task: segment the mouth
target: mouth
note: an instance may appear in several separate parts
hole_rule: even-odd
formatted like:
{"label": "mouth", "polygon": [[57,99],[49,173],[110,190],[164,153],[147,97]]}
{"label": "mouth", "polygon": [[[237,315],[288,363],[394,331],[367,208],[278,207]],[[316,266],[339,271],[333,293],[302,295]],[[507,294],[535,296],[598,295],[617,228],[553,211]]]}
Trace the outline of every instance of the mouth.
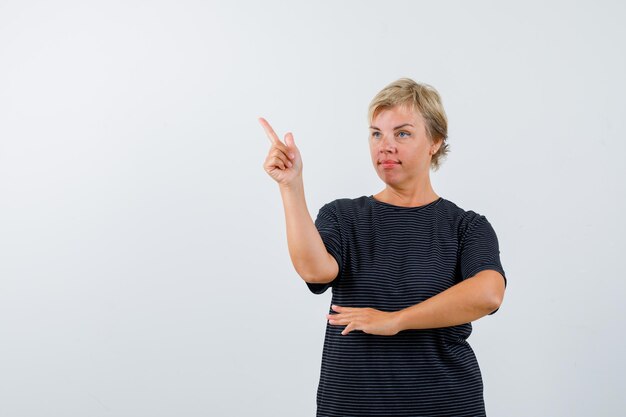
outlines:
{"label": "mouth", "polygon": [[383,167],[384,168],[392,168],[400,164],[400,161],[386,160],[384,161],[379,162]]}

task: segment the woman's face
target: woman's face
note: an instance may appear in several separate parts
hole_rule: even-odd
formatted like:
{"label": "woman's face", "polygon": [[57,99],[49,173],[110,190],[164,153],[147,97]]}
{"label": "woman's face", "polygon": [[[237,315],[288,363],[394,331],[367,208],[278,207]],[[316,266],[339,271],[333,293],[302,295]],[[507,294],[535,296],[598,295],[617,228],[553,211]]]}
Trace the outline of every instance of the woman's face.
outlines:
{"label": "woman's face", "polygon": [[[423,117],[419,112],[405,105],[400,105],[380,111],[375,117],[370,128],[369,142],[372,161],[378,175],[386,184],[407,188],[415,187],[416,183],[428,176],[431,159],[431,150],[436,151],[438,146],[434,148],[427,136]],[[386,160],[394,161],[394,163],[382,163]]]}

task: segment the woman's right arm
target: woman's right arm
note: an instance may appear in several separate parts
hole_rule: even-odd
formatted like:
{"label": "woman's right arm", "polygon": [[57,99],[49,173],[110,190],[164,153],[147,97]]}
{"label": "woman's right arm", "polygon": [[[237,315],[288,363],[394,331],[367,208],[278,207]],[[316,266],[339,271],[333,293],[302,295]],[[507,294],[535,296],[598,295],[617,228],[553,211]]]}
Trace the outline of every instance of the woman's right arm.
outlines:
{"label": "woman's right arm", "polygon": [[286,144],[281,142],[269,123],[264,118],[258,118],[272,144],[264,163],[264,169],[279,185],[284,207],[286,223],[288,246],[291,260],[297,272],[305,282],[314,283],[329,283],[339,274],[339,267],[337,261],[327,250],[306,206],[302,176],[302,161],[300,153],[290,132],[285,135]]}
{"label": "woman's right arm", "polygon": [[316,227],[307,209],[302,181],[297,181],[287,186],[281,186],[280,188],[285,214],[288,246],[291,260],[297,272],[307,283],[329,283],[339,274],[339,266],[334,257],[328,252]]}

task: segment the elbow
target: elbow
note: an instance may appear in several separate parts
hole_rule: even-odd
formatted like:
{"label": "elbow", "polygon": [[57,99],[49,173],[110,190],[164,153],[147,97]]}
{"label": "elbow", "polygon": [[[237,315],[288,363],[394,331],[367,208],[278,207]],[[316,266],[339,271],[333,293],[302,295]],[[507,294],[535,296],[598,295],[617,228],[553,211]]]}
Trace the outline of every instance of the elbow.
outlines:
{"label": "elbow", "polygon": [[307,283],[314,284],[321,284],[325,283],[323,277],[319,272],[312,269],[300,269],[296,268],[296,271],[303,281]]}
{"label": "elbow", "polygon": [[502,298],[500,295],[493,292],[486,292],[485,290],[480,298],[480,304],[479,308],[484,313],[480,316],[491,314],[499,309],[502,303]]}
{"label": "elbow", "polygon": [[310,269],[305,273],[298,273],[304,281],[309,283],[324,284],[332,282],[339,274],[339,267],[337,262],[328,252],[327,254],[326,263],[316,263],[317,268],[314,270]]}
{"label": "elbow", "polygon": [[503,301],[504,295],[504,290],[500,291],[493,291],[486,300],[486,309],[491,312],[496,310],[499,309]]}
{"label": "elbow", "polygon": [[320,283],[316,275],[307,274],[301,273],[299,273],[299,275],[302,279],[304,281],[307,283],[313,284],[317,284]]}
{"label": "elbow", "polygon": [[319,283],[319,276],[313,272],[309,270],[300,269],[296,268],[296,271],[303,281],[307,283],[315,284]]}
{"label": "elbow", "polygon": [[301,277],[303,281],[314,284],[315,283],[319,283],[319,272],[314,268],[315,264],[311,262],[304,260],[299,259],[294,261],[292,258],[292,263],[297,274]]}
{"label": "elbow", "polygon": [[500,308],[500,307],[502,303],[502,299],[495,298],[491,298],[487,304],[487,308],[485,309],[489,312],[491,312],[495,311]]}
{"label": "elbow", "polygon": [[483,295],[483,303],[486,310],[493,311],[497,309],[501,306],[504,297],[505,287],[503,276],[498,271],[486,270],[478,273],[475,277],[481,281],[482,287],[481,292]]}
{"label": "elbow", "polygon": [[299,274],[304,281],[308,283],[315,284],[325,284],[333,281],[335,277],[335,275],[334,274],[331,278],[330,276],[318,273],[315,273],[311,274]]}

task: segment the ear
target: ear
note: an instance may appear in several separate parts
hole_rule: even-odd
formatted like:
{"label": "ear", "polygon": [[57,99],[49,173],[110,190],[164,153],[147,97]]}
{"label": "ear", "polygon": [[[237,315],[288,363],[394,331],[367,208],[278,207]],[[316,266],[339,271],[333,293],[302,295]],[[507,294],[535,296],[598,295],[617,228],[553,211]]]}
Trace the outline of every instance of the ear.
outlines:
{"label": "ear", "polygon": [[436,154],[440,148],[444,140],[440,139],[439,140],[435,142],[431,145],[432,155]]}

